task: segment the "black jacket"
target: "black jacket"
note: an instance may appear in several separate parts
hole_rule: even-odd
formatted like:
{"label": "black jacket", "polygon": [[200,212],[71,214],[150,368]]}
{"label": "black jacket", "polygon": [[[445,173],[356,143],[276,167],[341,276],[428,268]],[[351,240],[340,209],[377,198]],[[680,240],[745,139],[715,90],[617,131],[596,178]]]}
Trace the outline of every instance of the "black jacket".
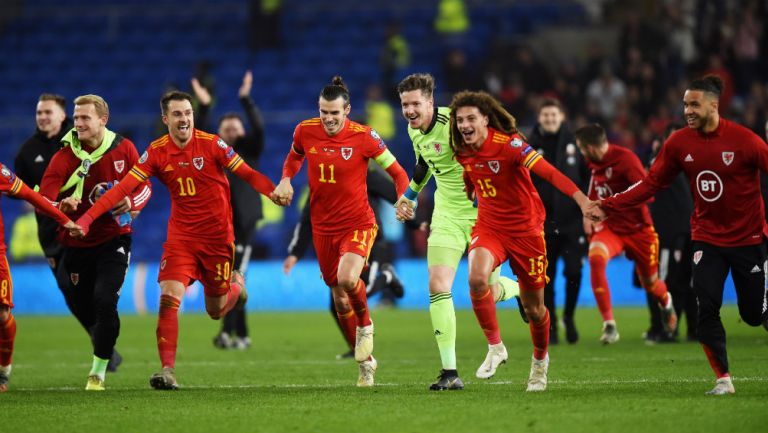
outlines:
{"label": "black jacket", "polygon": [[[583,192],[587,189],[590,177],[590,173],[581,154],[576,146],[574,137],[567,124],[563,123],[557,134],[545,134],[537,123],[534,127],[528,141],[531,146],[535,149],[551,164],[574,182]],[[568,230],[583,233],[582,215],[581,210],[571,197],[566,196],[545,180],[533,175],[532,180],[543,202],[546,212],[545,232],[549,234],[557,230]]]}
{"label": "black jacket", "polygon": [[[15,158],[14,169],[18,177],[31,188],[39,185],[48,166],[53,156],[61,147],[61,138],[72,129],[73,123],[68,117],[62,124],[61,130],[56,136],[49,138],[39,130],[22,144]],[[35,212],[38,225],[38,238],[45,255],[49,257],[55,256],[61,251],[61,247],[56,240],[58,224],[54,219]]]}
{"label": "black jacket", "polygon": [[[232,173],[226,172],[230,183],[235,233],[251,233],[256,223],[263,217],[261,197],[259,192],[255,191],[249,184]],[[250,130],[245,136],[238,139],[232,145],[235,150],[251,168],[258,169],[258,161],[263,151],[265,142],[264,123],[260,111],[251,97],[240,98]]]}
{"label": "black jacket", "polygon": [[654,201],[649,204],[652,219],[661,243],[665,245],[672,245],[680,238],[690,238],[691,232],[690,220],[693,207],[693,201],[687,179],[684,174],[679,174],[668,187],[657,192]]}
{"label": "black jacket", "polygon": [[[245,237],[249,238],[256,224],[263,216],[260,193],[256,191],[247,183],[231,172],[227,172],[230,188],[234,230],[237,241],[249,242]],[[251,97],[244,97],[239,99],[245,113],[245,121],[250,130],[246,135],[238,139],[233,143],[229,143],[251,168],[258,169],[258,161],[264,148],[264,123],[260,111]],[[203,129],[208,123],[209,107],[200,105],[196,121]]]}

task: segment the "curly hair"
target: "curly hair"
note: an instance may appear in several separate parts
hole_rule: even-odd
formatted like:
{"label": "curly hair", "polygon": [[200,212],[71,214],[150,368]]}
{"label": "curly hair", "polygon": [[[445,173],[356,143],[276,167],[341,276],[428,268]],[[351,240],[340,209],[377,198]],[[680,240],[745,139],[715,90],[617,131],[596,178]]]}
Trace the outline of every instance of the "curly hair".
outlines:
{"label": "curly hair", "polygon": [[474,153],[477,149],[471,148],[466,144],[458,128],[456,120],[456,113],[459,108],[464,107],[476,107],[483,115],[488,117],[489,121],[489,126],[505,134],[517,134],[524,135],[518,130],[516,118],[505,110],[499,101],[489,94],[485,92],[462,91],[455,95],[450,105],[451,112],[450,117],[450,143],[455,155]]}

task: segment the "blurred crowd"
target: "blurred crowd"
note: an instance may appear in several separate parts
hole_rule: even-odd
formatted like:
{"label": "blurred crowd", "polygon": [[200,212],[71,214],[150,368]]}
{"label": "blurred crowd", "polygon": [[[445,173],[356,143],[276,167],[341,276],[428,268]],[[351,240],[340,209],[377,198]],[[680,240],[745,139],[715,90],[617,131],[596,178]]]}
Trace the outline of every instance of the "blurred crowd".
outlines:
{"label": "blurred crowd", "polygon": [[610,141],[632,149],[641,156],[648,155],[654,137],[662,135],[669,123],[682,123],[682,94],[688,79],[708,73],[717,74],[725,81],[726,89],[720,108],[724,116],[741,123],[763,136],[768,102],[766,79],[768,75],[768,43],[764,29],[764,18],[768,11],[768,2],[759,0],[685,0],[647,2],[628,10],[614,2],[604,2],[601,25],[620,23],[618,40],[593,40],[584,53],[575,53],[569,57],[547,58],[550,54],[535,51],[528,45],[497,41],[482,75],[477,76],[467,73],[466,60],[461,50],[449,51],[445,63],[445,82],[448,93],[472,83],[484,88],[502,100],[508,109],[518,117],[523,125],[533,125],[536,108],[544,97],[556,97],[566,106],[572,124],[577,125],[587,122],[600,122],[608,127]]}

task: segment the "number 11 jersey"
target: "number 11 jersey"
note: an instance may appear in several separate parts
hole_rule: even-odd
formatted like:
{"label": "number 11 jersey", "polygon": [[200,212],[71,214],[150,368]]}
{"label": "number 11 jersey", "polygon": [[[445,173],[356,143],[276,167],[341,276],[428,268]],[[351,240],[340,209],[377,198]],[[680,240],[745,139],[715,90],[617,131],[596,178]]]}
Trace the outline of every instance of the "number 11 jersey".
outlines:
{"label": "number 11 jersey", "polygon": [[336,234],[375,224],[374,214],[369,205],[366,182],[369,159],[377,157],[387,149],[386,144],[372,128],[352,121],[346,120],[340,132],[330,137],[325,131],[319,118],[312,118],[302,122],[295,128],[292,151],[305,156],[308,164],[308,179],[310,191],[310,209],[313,232],[322,235]]}

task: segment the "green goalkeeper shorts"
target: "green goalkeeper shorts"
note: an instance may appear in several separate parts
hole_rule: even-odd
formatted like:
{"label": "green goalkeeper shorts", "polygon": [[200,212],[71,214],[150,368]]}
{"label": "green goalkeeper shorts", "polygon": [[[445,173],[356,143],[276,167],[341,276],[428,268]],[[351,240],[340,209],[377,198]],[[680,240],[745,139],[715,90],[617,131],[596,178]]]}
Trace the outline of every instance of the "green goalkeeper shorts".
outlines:
{"label": "green goalkeeper shorts", "polygon": [[[428,240],[427,258],[428,266],[440,265],[449,266],[456,271],[458,264],[467,248],[471,239],[471,232],[476,220],[472,219],[452,219],[435,215],[430,226],[431,231]],[[498,280],[500,273],[500,266],[493,271],[489,279],[489,284],[495,284]]]}

